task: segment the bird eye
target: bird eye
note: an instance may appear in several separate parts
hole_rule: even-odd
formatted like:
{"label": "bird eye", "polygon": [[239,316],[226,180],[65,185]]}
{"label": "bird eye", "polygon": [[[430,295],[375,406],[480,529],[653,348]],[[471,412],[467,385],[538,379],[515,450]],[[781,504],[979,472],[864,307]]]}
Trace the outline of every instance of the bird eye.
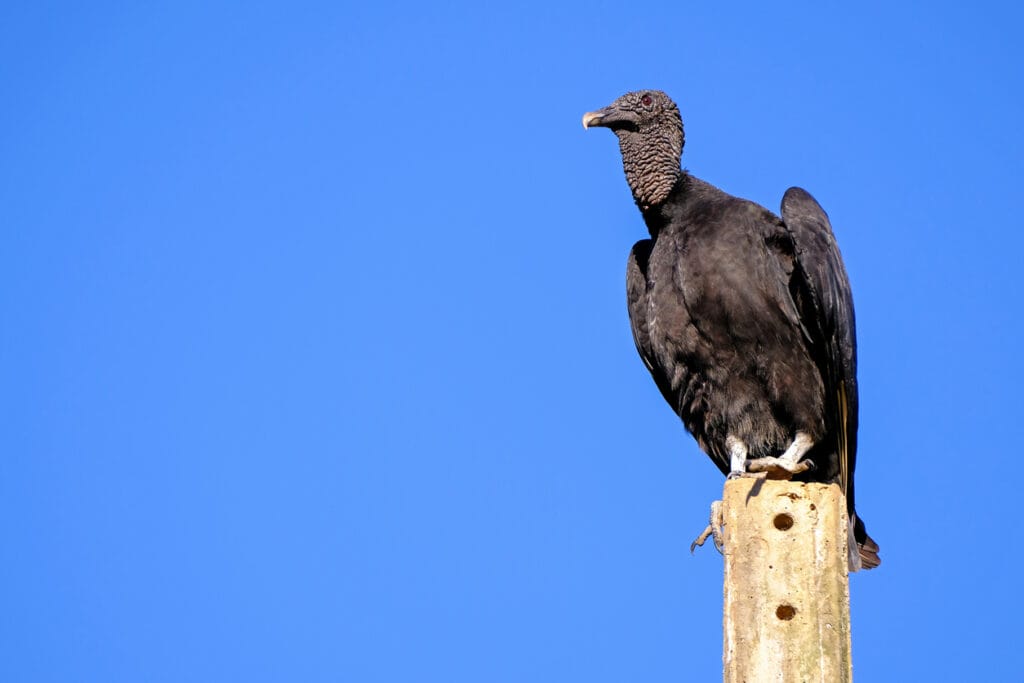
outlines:
{"label": "bird eye", "polygon": [[642,96],[641,100],[642,104],[646,106],[650,106],[652,102],[652,97],[648,94],[646,94]]}

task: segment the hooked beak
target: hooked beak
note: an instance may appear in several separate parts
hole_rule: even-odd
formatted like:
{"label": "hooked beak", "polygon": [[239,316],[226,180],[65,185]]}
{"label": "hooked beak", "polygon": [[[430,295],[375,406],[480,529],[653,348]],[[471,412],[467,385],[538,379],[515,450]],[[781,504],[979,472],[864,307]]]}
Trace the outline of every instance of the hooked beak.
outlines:
{"label": "hooked beak", "polygon": [[582,118],[582,124],[585,130],[593,126],[598,126],[601,124],[602,116],[600,112],[595,111],[585,113]]}
{"label": "hooked beak", "polygon": [[583,128],[588,129],[592,127],[605,127],[614,130],[622,128],[636,129],[638,122],[638,117],[635,113],[621,110],[613,105],[594,111],[585,113],[582,118]]}

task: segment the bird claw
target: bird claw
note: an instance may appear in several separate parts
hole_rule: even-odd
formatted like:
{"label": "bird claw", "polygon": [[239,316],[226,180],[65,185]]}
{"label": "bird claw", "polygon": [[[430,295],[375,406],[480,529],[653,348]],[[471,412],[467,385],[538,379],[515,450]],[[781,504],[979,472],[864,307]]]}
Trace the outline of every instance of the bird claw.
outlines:
{"label": "bird claw", "polygon": [[702,547],[708,538],[711,537],[717,550],[720,554],[724,554],[724,535],[723,530],[724,522],[722,510],[722,500],[717,500],[712,502],[710,511],[709,524],[691,544],[690,549],[691,555],[697,547]]}
{"label": "bird claw", "polygon": [[795,475],[813,468],[813,461],[806,459],[795,463],[783,458],[771,457],[764,457],[746,461],[745,466],[747,471],[751,473],[757,473],[772,479],[788,479]]}
{"label": "bird claw", "polygon": [[744,478],[759,479],[764,479],[768,476],[767,472],[758,472],[734,471],[727,475],[727,480],[732,480]]}

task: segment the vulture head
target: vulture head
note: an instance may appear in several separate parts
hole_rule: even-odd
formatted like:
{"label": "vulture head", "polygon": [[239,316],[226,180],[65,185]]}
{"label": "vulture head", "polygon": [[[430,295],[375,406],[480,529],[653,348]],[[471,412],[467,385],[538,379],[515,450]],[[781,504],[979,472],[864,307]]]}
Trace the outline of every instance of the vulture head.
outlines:
{"label": "vulture head", "polygon": [[645,211],[665,200],[681,175],[680,161],[684,142],[683,124],[677,106],[664,92],[656,90],[645,90],[626,93],[605,108],[583,114],[583,128],[604,127],[611,129],[618,137],[626,177],[636,202]]}

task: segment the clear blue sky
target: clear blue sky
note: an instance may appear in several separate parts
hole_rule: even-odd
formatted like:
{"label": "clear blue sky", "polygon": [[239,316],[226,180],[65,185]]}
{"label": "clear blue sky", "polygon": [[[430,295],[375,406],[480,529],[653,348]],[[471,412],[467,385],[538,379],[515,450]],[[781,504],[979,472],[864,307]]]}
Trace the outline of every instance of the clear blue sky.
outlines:
{"label": "clear blue sky", "polygon": [[858,504],[884,554],[880,570],[852,578],[855,671],[860,681],[1009,680],[1019,675],[1021,529],[1018,443],[1022,419],[1021,186],[1024,176],[1023,11],[1015,3],[870,3],[839,11],[819,4],[587,2],[567,4],[175,3],[6,4],[0,19],[0,681],[344,681],[348,682],[713,681],[721,674],[721,558],[712,550],[687,552],[722,479],[665,405],[633,349],[625,308],[624,269],[628,248],[646,232],[625,184],[613,135],[581,129],[579,116],[634,88],[661,87],[678,101],[686,126],[685,166],[705,180],[774,209],[790,184],[806,187],[829,211],[852,279],[859,320],[862,400]]}

